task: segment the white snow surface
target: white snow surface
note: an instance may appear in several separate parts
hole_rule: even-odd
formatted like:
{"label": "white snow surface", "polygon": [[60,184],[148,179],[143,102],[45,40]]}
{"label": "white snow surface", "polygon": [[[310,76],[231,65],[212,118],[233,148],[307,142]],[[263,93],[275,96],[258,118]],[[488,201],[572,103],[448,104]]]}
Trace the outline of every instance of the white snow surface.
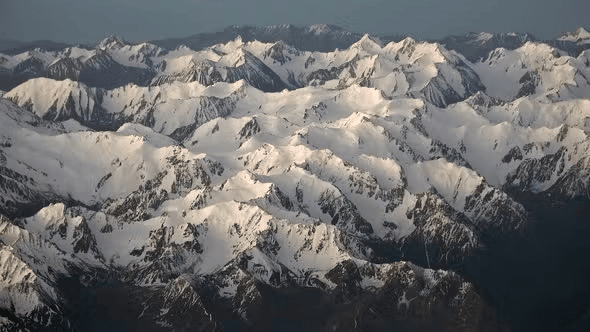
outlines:
{"label": "white snow surface", "polygon": [[568,41],[583,44],[589,44],[590,42],[590,32],[585,29],[586,28],[579,26],[575,32],[567,32],[558,38],[558,40]]}

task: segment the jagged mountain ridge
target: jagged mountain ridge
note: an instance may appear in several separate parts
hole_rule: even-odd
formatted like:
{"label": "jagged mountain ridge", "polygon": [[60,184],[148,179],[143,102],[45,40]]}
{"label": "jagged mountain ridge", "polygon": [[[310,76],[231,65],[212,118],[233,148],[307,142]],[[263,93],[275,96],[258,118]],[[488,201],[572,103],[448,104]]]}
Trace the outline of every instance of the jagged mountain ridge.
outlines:
{"label": "jagged mountain ridge", "polygon": [[[76,46],[59,50],[45,51],[37,49],[18,54],[0,55],[0,72],[2,85],[0,89],[9,90],[30,78],[41,77],[76,80],[90,86],[110,89],[122,86],[130,82],[141,85],[158,84],[175,80],[188,81],[196,80],[208,85],[220,81],[232,82],[244,78],[252,85],[265,91],[279,91],[283,89],[304,86],[317,79],[321,81],[339,76],[342,70],[350,70],[349,66],[333,66],[317,73],[308,81],[295,76],[302,74],[303,68],[279,68],[271,66],[280,79],[267,67],[270,63],[263,58],[270,56],[276,62],[283,64],[300,52],[310,54],[314,52],[333,53],[333,48],[304,47],[294,40],[307,40],[311,35],[326,41],[347,41],[337,48],[345,50],[358,43],[362,35],[348,32],[334,26],[318,25],[301,28],[287,25],[282,26],[229,28],[231,38],[214,39],[200,47],[177,44],[167,50],[150,43],[133,44],[116,37],[107,38],[94,46]],[[528,34],[509,33],[505,34],[470,33],[463,36],[450,36],[439,41],[435,40],[430,43],[439,43],[450,50],[455,50],[474,63],[487,58],[489,53],[499,48],[514,50],[536,39]],[[561,39],[543,42],[562,49],[577,58],[588,44],[583,41],[584,29],[580,28],[576,33],[565,34]],[[260,40],[264,43],[277,44],[267,50],[268,55],[248,47],[229,51],[220,45],[212,46],[222,42],[230,44],[238,36],[246,45]],[[463,70],[462,76],[472,76],[468,65],[459,64],[458,69]],[[470,77],[472,92],[480,89],[476,77]],[[230,59],[219,66],[218,60],[221,53],[226,54],[222,58]],[[574,52],[565,44],[574,44],[580,49]],[[287,48],[294,46],[296,51],[289,50],[288,54],[282,54]],[[170,70],[171,62],[182,67]],[[398,43],[404,39],[394,38],[391,42]],[[240,57],[245,59],[245,67],[239,68],[242,64]],[[267,38],[268,34],[286,37]],[[261,72],[255,77],[249,77],[256,71]],[[292,40],[287,36],[301,36]],[[389,43],[390,39],[385,38],[382,43]],[[436,89],[445,89],[444,84]],[[457,97],[453,97],[452,102],[458,101]],[[454,94],[450,89],[447,93]],[[306,62],[298,65],[310,64]]]}
{"label": "jagged mountain ridge", "polygon": [[[346,50],[327,53],[301,52],[282,43],[266,44],[258,42],[245,43],[239,38],[227,44],[218,45],[199,52],[181,49],[156,57],[137,57],[140,61],[126,64],[142,70],[156,71],[150,85],[155,86],[175,82],[198,82],[205,85],[211,85],[218,82],[236,82],[243,78],[250,85],[266,92],[275,92],[288,88],[293,89],[310,85],[323,85],[327,83],[332,88],[342,88],[355,84],[379,88],[389,97],[404,95],[416,97],[421,95],[429,102],[442,106],[461,100],[478,91],[485,89],[476,72],[460,55],[445,50],[440,45],[414,41],[409,38],[399,43],[391,43],[383,47],[367,35]],[[108,51],[101,49],[76,57],[78,63],[90,63],[99,54],[112,60],[117,51],[124,48],[117,43],[104,42],[101,47],[116,47]],[[60,66],[64,60],[59,58],[48,67],[60,67],[56,74],[65,79],[78,72],[76,67]],[[23,103],[30,97],[16,97]],[[161,54],[161,50],[153,50],[149,53]],[[63,101],[55,107],[64,108]],[[97,63],[98,68],[108,67]],[[146,44],[140,49],[150,49]],[[75,72],[68,74],[69,68]],[[19,90],[27,90],[25,85]]]}
{"label": "jagged mountain ridge", "polygon": [[519,97],[533,95],[542,95],[549,100],[555,101],[586,97],[588,93],[589,79],[590,75],[587,58],[587,51],[583,52],[576,58],[568,56],[564,52],[545,44],[528,42],[523,46],[513,51],[500,48],[490,53],[488,58],[475,65],[475,69],[487,86],[487,93],[492,96],[507,101],[512,101]]}
{"label": "jagged mountain ridge", "polygon": [[[242,98],[247,85],[242,81],[222,87],[206,87],[196,82],[186,84],[178,83],[154,87],[141,87],[133,85],[111,90],[92,88],[71,80],[59,81],[44,79],[35,79],[21,85],[7,94],[5,98],[30,110],[43,119],[53,121],[62,121],[73,119],[90,128],[116,130],[123,124],[128,122],[139,123],[169,135],[178,131],[176,135],[182,135],[182,132],[220,116],[226,116],[234,109],[237,101]],[[176,114],[172,119],[168,114],[171,110]],[[33,91],[38,92],[31,95]]]}
{"label": "jagged mountain ridge", "polygon": [[[131,82],[138,84],[146,84],[152,76],[149,70],[136,64],[145,50],[143,46],[134,47],[128,46],[130,50],[124,49],[117,49],[118,53],[116,54],[100,46],[93,49],[80,46],[69,47],[58,51],[45,51],[41,49],[37,49],[14,55],[0,55],[0,66],[1,88],[7,90],[31,78],[44,77],[62,80],[67,79],[78,80],[93,86],[112,88],[125,85]],[[131,54],[120,54],[126,52],[134,52],[133,56],[138,58],[135,62],[131,60]]]}

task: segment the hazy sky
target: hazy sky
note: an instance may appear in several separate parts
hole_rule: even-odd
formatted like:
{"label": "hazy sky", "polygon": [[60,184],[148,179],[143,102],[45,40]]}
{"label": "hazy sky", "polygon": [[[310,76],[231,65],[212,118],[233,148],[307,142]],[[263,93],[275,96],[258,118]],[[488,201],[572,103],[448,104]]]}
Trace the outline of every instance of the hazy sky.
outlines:
{"label": "hazy sky", "polygon": [[381,34],[409,33],[419,38],[434,38],[471,31],[506,32],[513,31],[530,32],[539,38],[554,38],[564,31],[573,31],[578,25],[590,26],[590,0],[512,0],[483,1],[473,0],[438,0],[390,1],[374,0],[357,1],[345,0],[304,0],[296,1],[274,0],[103,0],[92,1],[82,0],[0,0],[0,39],[32,40],[47,39],[72,43],[97,41],[114,34],[119,35],[130,41],[141,41],[173,37],[185,37],[196,33],[218,31],[229,25],[263,25],[289,23],[297,25],[320,23],[335,24],[354,31]]}

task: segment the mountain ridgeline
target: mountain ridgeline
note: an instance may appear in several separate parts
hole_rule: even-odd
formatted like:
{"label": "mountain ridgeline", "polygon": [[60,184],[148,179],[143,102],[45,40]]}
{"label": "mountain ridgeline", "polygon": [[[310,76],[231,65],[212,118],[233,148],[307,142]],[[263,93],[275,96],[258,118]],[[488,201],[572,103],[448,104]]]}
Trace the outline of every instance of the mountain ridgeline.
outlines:
{"label": "mountain ridgeline", "polygon": [[286,25],[275,27],[231,27],[220,33],[135,45],[113,37],[93,46],[0,53],[0,135],[0,331],[101,331],[281,331],[288,330],[331,331],[525,331],[529,328],[572,331],[588,325],[588,263],[584,237],[590,202],[590,69],[590,36],[583,27],[552,42],[541,42],[526,34],[469,34],[436,42],[402,38],[388,41],[324,25],[301,28]]}

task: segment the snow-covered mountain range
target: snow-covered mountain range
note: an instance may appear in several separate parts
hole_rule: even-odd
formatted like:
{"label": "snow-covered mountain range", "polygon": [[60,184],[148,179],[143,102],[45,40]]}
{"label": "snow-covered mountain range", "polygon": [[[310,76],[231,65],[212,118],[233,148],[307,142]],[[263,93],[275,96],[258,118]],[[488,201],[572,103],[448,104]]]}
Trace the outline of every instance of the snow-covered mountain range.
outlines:
{"label": "snow-covered mountain range", "polygon": [[[14,45],[2,48],[0,40],[0,89],[9,90],[31,78],[44,77],[62,80],[66,78],[82,82],[95,87],[112,88],[119,87],[132,82],[139,85],[149,85],[160,70],[158,64],[165,66],[169,59],[186,55],[189,50],[200,51],[219,44],[225,44],[239,37],[245,44],[256,41],[273,44],[280,41],[300,51],[307,52],[330,52],[348,49],[362,38],[363,34],[355,33],[334,25],[318,24],[302,27],[285,24],[261,27],[253,26],[232,26],[216,33],[202,33],[184,38],[169,39],[138,43],[128,43],[118,37],[107,38],[95,45],[68,46],[67,44],[42,41],[27,43],[19,43],[7,40],[5,45]],[[514,50],[529,42],[537,41],[536,37],[526,33],[504,33],[473,32],[458,36],[450,36],[429,42],[442,44],[446,49],[456,51],[464,56],[470,61],[477,62],[487,58],[488,54],[498,48]],[[589,32],[583,27],[579,27],[576,31],[564,33],[555,40],[540,41],[564,51],[569,55],[575,57],[590,47],[588,40]],[[407,38],[403,35],[372,37],[382,44],[401,41]],[[217,57],[203,54],[205,59],[216,62]],[[173,57],[164,57],[166,52],[177,50]],[[199,70],[195,69],[192,75],[198,74]],[[253,59],[246,54],[245,60]],[[279,85],[270,85],[278,90]]]}
{"label": "snow-covered mountain range", "polygon": [[240,26],[236,25],[225,28],[223,31],[211,33],[202,33],[183,38],[177,38],[158,40],[150,42],[160,47],[168,49],[175,49],[182,45],[186,46],[192,49],[200,50],[213,45],[233,40],[239,36],[245,41],[252,41],[257,40],[263,42],[273,42],[282,41],[302,51],[312,51],[327,52],[336,49],[345,49],[360,39],[364,35],[354,32],[348,31],[341,27],[328,24],[315,24],[303,27],[287,24],[280,25],[260,26]]}
{"label": "snow-covered mountain range", "polygon": [[513,49],[496,48],[480,61],[474,62],[442,45],[408,38],[386,44],[365,34],[346,49],[323,52],[298,49],[282,41],[267,43],[239,38],[196,51],[185,46],[169,50],[148,43],[133,45],[116,38],[106,39],[93,49],[73,47],[57,52],[32,51],[12,56],[0,54],[0,68],[4,85],[15,85],[4,76],[26,81],[8,89],[0,99],[0,235],[0,330],[84,330],[85,326],[67,295],[65,281],[75,279],[84,288],[96,288],[107,280],[119,282],[139,308],[135,323],[175,330],[198,326],[206,330],[224,330],[235,324],[247,329],[267,329],[266,308],[277,293],[295,290],[318,292],[331,307],[323,326],[342,330],[378,330],[382,321],[396,321],[408,328],[443,326],[450,331],[472,331],[499,324],[477,285],[461,277],[461,263],[492,239],[522,233],[529,227],[528,212],[513,192],[542,193],[565,200],[576,197],[590,198],[590,50],[574,57],[548,44],[527,40],[527,36],[478,36],[493,44],[513,37],[525,43]]}

